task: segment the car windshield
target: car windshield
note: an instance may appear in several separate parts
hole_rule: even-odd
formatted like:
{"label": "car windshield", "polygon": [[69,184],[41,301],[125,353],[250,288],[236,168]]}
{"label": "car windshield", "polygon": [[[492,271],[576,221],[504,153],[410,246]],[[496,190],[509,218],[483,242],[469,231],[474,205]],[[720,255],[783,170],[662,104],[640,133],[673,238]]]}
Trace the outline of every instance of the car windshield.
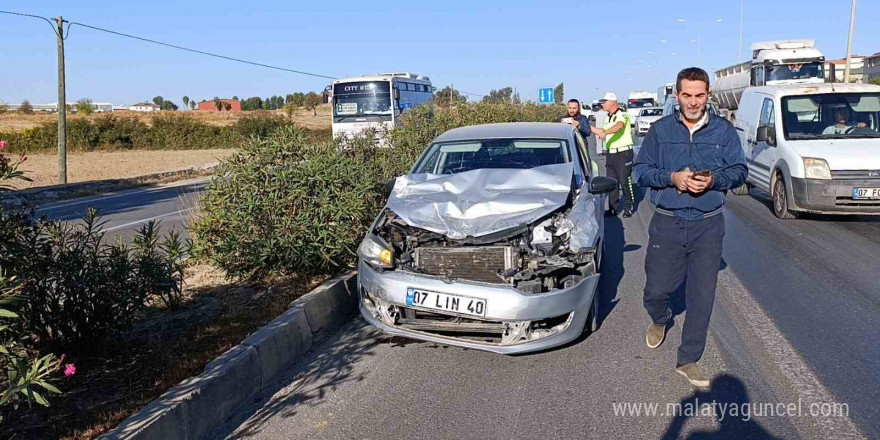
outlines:
{"label": "car windshield", "polygon": [[880,138],[880,93],[828,93],[826,94],[806,95],[786,97],[782,99],[782,111],[783,131],[786,139],[857,138]]}
{"label": "car windshield", "polygon": [[413,173],[446,174],[454,174],[479,169],[497,169],[501,168],[520,169],[528,169],[546,165],[566,163],[570,161],[566,140],[514,139],[494,139],[492,140],[478,140],[444,143],[436,143],[431,145],[415,169]]}
{"label": "car windshield", "polygon": [[767,81],[775,81],[794,80],[814,78],[823,78],[823,68],[822,63],[795,64],[788,64],[770,67]]}
{"label": "car windshield", "polygon": [[649,109],[645,109],[640,112],[639,116],[661,116],[662,114],[662,109],[660,108],[653,108]]}

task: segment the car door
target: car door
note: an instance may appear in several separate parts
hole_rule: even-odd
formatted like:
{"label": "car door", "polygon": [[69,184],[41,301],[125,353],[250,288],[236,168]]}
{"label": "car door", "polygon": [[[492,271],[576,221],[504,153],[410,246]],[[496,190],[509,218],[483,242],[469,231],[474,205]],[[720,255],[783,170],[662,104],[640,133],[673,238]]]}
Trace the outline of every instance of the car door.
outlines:
{"label": "car door", "polygon": [[[595,176],[600,176],[600,169],[597,162],[593,161],[589,153],[588,145],[577,130],[573,130],[575,139],[575,168],[579,167],[581,171],[586,178],[584,183],[581,187],[581,192],[589,190],[589,181]],[[604,214],[607,196],[603,195],[594,195],[590,194],[589,197],[594,197],[597,199],[595,205],[595,215],[597,220],[599,233],[598,240],[601,242],[604,238]]]}
{"label": "car door", "polygon": [[757,127],[754,134],[752,134],[752,146],[750,156],[750,171],[753,175],[753,179],[761,189],[769,191],[770,181],[770,174],[776,158],[776,147],[771,145],[766,140],[760,141],[757,140],[757,129],[764,127],[768,127],[768,132],[775,134],[775,108],[773,100],[769,97],[762,95],[762,99]]}

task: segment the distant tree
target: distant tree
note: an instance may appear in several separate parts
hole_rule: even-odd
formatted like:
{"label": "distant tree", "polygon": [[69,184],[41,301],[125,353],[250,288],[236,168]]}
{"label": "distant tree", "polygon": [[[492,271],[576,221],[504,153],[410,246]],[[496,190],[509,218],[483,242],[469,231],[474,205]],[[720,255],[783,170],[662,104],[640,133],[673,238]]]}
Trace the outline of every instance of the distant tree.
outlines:
{"label": "distant tree", "polygon": [[19,112],[30,115],[34,113],[33,107],[30,102],[26,99],[21,102],[21,104],[19,108]]}
{"label": "distant tree", "polygon": [[465,103],[466,99],[461,93],[454,89],[450,85],[440,90],[435,93],[435,104],[442,107],[447,107],[451,105],[455,105]]}
{"label": "distant tree", "polygon": [[291,103],[295,106],[298,107],[303,107],[305,104],[306,98],[306,94],[302,92],[297,92],[293,94],[293,95]]}
{"label": "distant tree", "polygon": [[215,107],[217,111],[222,111],[223,109],[223,104],[219,98],[219,97],[214,96],[213,101]]}
{"label": "distant tree", "polygon": [[276,96],[275,99],[275,108],[278,109],[283,109],[284,105],[285,105],[284,98],[285,97],[280,96]]}
{"label": "distant tree", "polygon": [[284,112],[288,118],[292,120],[296,107],[291,103],[289,103],[284,106]]}
{"label": "distant tree", "polygon": [[262,109],[265,110],[272,110],[272,104],[269,96],[262,101],[263,104]]}
{"label": "distant tree", "polygon": [[263,104],[261,98],[257,97],[252,97],[246,99],[243,103],[243,110],[250,111],[258,110],[262,108]]}
{"label": "distant tree", "polygon": [[192,110],[196,110],[197,106],[197,103],[194,101],[190,101],[190,107]]}
{"label": "distant tree", "polygon": [[178,110],[178,106],[171,101],[169,100],[163,100],[161,106],[160,104],[160,109],[163,110],[174,111]]}
{"label": "distant tree", "polygon": [[554,92],[555,90],[555,104],[560,105],[564,102],[564,88],[563,83],[560,83],[559,85],[555,87]]}
{"label": "distant tree", "polygon": [[184,96],[182,99],[182,101],[185,109],[189,107],[190,98],[188,96]]}
{"label": "distant tree", "polygon": [[223,107],[225,111],[231,111],[232,107],[231,103],[227,102],[223,102]]}
{"label": "distant tree", "polygon": [[92,114],[94,109],[92,100],[88,98],[82,98],[75,103],[76,112],[81,114],[88,115]]}
{"label": "distant tree", "polygon": [[294,94],[287,94],[285,97],[285,105],[290,104],[292,103],[293,95]]}
{"label": "distant tree", "polygon": [[305,99],[305,108],[313,111],[314,116],[317,116],[316,111],[317,106],[319,106],[322,102],[321,96],[314,92],[309,92]]}
{"label": "distant tree", "polygon": [[513,91],[512,87],[506,87],[499,90],[491,90],[488,95],[484,96],[481,100],[486,103],[499,104],[506,104],[512,102],[512,97]]}
{"label": "distant tree", "polygon": [[4,101],[0,101],[0,114],[7,113],[9,108],[8,105]]}
{"label": "distant tree", "polygon": [[157,96],[153,98],[152,102],[156,105],[162,107],[164,100],[165,99],[161,96]]}
{"label": "distant tree", "polygon": [[516,105],[518,105],[522,103],[518,91],[516,94],[515,92],[512,98],[512,103]]}
{"label": "distant tree", "polygon": [[232,100],[234,100],[238,101],[239,99],[238,97],[234,95],[232,98]]}
{"label": "distant tree", "polygon": [[869,83],[875,85],[880,85],[880,77],[876,78],[874,78],[869,80]]}

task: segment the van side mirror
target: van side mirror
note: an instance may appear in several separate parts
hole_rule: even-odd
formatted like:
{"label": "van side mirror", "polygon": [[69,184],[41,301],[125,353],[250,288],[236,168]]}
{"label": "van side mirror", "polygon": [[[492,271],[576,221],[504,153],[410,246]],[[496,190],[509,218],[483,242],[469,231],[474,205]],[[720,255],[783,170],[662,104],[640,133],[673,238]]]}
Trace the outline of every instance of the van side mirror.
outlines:
{"label": "van side mirror", "polygon": [[756,142],[766,142],[770,146],[776,146],[775,127],[771,126],[762,126],[758,128],[756,135]]}
{"label": "van side mirror", "polygon": [[608,193],[616,189],[618,184],[616,179],[603,176],[594,176],[590,181],[589,193],[594,194],[603,194]]}

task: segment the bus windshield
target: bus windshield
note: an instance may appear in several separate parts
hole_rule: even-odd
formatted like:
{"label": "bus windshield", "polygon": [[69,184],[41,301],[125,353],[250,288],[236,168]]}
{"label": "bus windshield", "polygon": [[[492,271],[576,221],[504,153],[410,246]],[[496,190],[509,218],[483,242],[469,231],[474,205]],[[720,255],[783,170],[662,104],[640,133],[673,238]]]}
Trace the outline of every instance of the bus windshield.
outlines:
{"label": "bus windshield", "polygon": [[367,81],[335,84],[333,92],[333,122],[346,122],[350,119],[372,116],[378,116],[378,120],[391,120],[392,112],[392,103],[389,82],[381,81]]}

